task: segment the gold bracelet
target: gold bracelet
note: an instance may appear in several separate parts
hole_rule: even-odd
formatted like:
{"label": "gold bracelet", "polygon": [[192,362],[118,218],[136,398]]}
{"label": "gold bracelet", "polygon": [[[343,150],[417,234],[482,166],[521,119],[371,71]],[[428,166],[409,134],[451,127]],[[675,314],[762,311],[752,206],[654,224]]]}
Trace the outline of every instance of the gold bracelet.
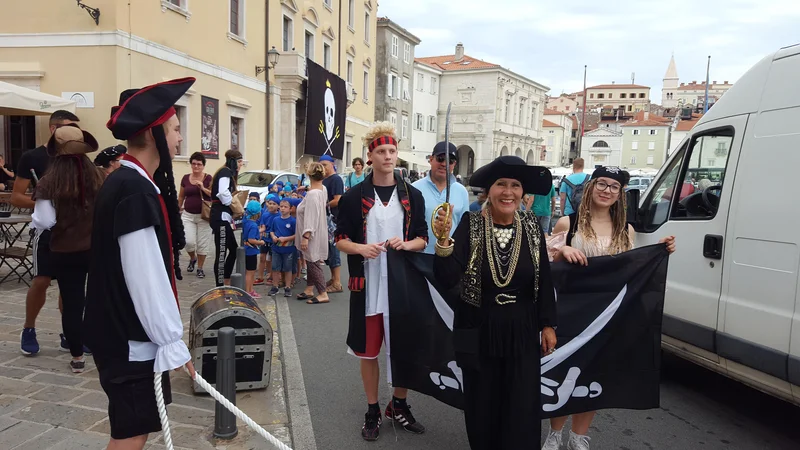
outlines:
{"label": "gold bracelet", "polygon": [[445,246],[440,245],[438,239],[435,243],[435,255],[442,257],[448,257],[452,255],[454,248],[454,241],[452,238],[448,238],[449,245]]}

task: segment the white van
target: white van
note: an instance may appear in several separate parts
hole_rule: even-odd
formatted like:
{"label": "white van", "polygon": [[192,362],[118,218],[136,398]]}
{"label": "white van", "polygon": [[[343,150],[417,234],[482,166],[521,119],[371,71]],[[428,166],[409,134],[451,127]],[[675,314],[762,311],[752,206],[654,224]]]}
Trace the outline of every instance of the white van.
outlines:
{"label": "white van", "polygon": [[[677,251],[670,257],[663,323],[663,349],[773,395],[800,405],[800,248],[800,203],[795,170],[800,164],[800,44],[782,49],[757,63],[707,112],[669,158],[639,202],[639,210],[633,210],[638,245],[653,244],[666,235],[676,235]],[[770,180],[771,190],[764,192],[764,179]]]}

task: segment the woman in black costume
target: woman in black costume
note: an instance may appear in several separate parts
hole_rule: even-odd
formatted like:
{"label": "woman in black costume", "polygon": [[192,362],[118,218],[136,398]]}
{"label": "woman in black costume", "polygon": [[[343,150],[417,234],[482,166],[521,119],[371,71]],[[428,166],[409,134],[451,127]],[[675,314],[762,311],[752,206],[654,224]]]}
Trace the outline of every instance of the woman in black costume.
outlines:
{"label": "woman in black costume", "polygon": [[[461,280],[461,301],[455,309],[454,342],[457,362],[463,373],[465,422],[471,449],[509,449],[540,448],[540,355],[555,350],[556,303],[544,235],[533,213],[519,210],[524,193],[543,195],[550,191],[551,176],[548,169],[526,165],[522,159],[514,156],[503,156],[475,172],[470,181],[470,186],[484,188],[489,195],[482,211],[468,213],[463,217],[452,238],[437,242],[434,270],[438,280],[455,285]],[[433,224],[436,236],[449,236],[451,221],[441,210]]]}

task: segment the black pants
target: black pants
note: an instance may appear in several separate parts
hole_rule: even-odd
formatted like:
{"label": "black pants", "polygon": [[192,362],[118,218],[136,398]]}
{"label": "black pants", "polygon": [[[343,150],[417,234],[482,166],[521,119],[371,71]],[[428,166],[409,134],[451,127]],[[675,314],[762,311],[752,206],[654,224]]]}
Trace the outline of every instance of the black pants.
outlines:
{"label": "black pants", "polygon": [[538,354],[525,357],[505,358],[480,357],[478,369],[462,367],[465,402],[465,421],[471,450],[503,450],[536,449],[541,448],[540,409],[540,370]]}
{"label": "black pants", "polygon": [[212,231],[214,236],[216,255],[216,262],[214,265],[214,270],[216,286],[224,286],[224,279],[229,279],[233,271],[236,259],[236,250],[238,245],[230,223],[226,221],[220,221],[212,224]]}
{"label": "black pants", "polygon": [[86,286],[90,257],[89,251],[69,253],[52,252],[54,275],[57,281],[63,304],[62,326],[65,337],[69,344],[71,356],[76,357],[83,355],[82,323],[86,299]]}

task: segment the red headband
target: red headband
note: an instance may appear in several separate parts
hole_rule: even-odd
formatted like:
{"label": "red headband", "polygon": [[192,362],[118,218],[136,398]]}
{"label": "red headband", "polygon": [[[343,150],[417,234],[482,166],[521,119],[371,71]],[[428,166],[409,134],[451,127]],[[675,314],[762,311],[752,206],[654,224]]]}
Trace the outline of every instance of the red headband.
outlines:
{"label": "red headband", "polygon": [[398,143],[394,137],[390,136],[381,136],[373,140],[369,145],[369,151],[374,150],[378,146],[390,144],[396,147]]}

